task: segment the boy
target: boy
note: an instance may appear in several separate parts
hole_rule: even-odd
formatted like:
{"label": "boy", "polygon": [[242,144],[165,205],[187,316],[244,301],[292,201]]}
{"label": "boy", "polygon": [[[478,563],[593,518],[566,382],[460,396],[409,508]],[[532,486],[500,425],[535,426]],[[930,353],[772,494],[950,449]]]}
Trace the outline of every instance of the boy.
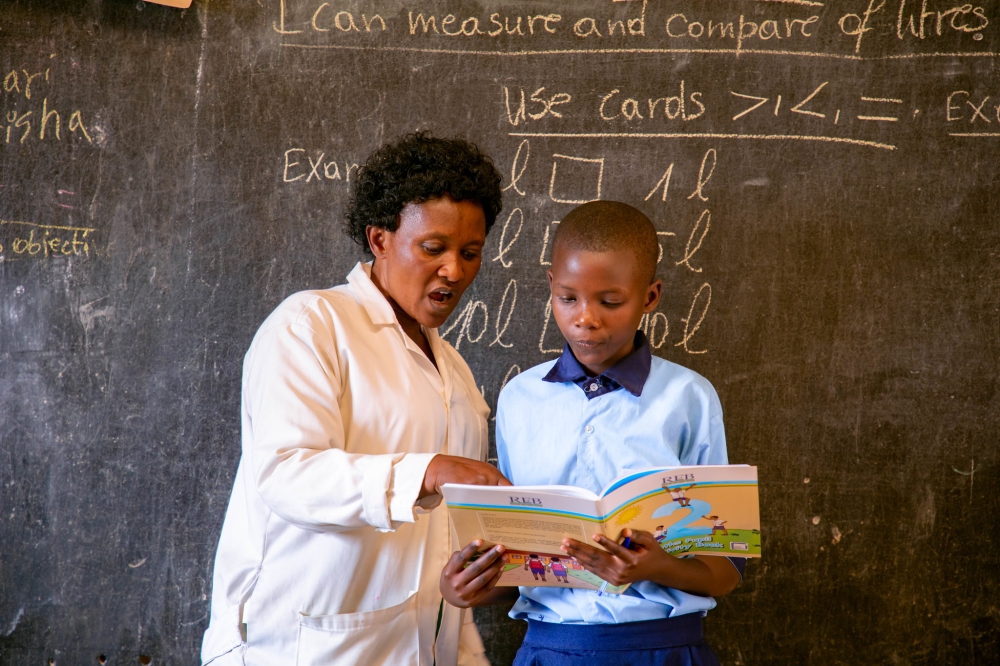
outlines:
{"label": "boy", "polygon": [[[599,491],[625,470],[662,466],[727,463],[720,401],[710,383],[694,372],[651,355],[648,342],[638,328],[642,315],[656,310],[663,284],[655,278],[659,249],[655,228],[646,216],[627,204],[597,200],[577,207],[562,220],[555,235],[549,280],[553,315],[567,343],[560,359],[533,367],[510,381],[500,394],[496,423],[499,468],[516,485],[565,484]],[[739,582],[745,560],[701,556],[679,559],[664,552],[651,533],[625,529],[622,535],[632,538],[629,550],[604,537],[594,537],[606,551],[566,538],[560,550],[612,585],[633,584],[622,596],[603,595],[591,590],[524,586],[509,616],[529,621],[527,635],[515,661],[516,665],[719,664],[702,637],[701,619],[715,604],[713,597],[728,594]]]}

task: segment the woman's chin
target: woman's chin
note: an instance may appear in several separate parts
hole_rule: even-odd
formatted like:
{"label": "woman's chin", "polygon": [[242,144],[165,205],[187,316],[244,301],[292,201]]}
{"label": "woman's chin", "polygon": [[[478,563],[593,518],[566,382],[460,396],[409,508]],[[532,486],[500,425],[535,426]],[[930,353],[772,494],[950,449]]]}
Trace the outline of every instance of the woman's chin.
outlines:
{"label": "woman's chin", "polygon": [[427,328],[438,328],[444,324],[455,309],[455,305],[451,302],[446,304],[436,304],[424,308],[416,318],[423,327]]}

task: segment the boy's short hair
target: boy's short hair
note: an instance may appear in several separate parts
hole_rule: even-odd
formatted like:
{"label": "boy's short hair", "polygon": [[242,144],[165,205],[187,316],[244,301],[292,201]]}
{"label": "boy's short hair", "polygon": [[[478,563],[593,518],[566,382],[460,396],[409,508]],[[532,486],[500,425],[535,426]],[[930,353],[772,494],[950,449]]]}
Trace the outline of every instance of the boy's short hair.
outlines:
{"label": "boy's short hair", "polygon": [[427,131],[404,135],[394,143],[384,145],[371,154],[358,171],[346,214],[346,232],[371,256],[366,227],[373,226],[396,232],[400,214],[408,203],[418,204],[447,195],[456,201],[474,201],[482,206],[488,234],[502,208],[501,176],[490,158],[474,144],[458,138],[447,139],[434,137]]}
{"label": "boy's short hair", "polygon": [[592,201],[576,207],[565,216],[557,227],[553,242],[553,250],[562,246],[578,250],[601,252],[624,250],[631,251],[636,258],[638,270],[642,271],[645,282],[650,285],[654,280],[660,249],[655,227],[647,216],[632,206],[621,202],[609,201]]}

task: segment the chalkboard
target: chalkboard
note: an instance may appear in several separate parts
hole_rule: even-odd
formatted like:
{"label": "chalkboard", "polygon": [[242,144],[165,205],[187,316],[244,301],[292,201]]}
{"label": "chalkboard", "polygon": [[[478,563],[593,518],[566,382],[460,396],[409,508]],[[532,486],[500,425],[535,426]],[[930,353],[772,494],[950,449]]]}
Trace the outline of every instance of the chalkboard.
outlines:
{"label": "chalkboard", "polygon": [[[207,622],[213,557],[239,454],[239,390],[242,357],[260,321],[291,292],[340,284],[361,254],[339,227],[356,166],[381,143],[418,128],[472,139],[492,156],[505,177],[505,208],[489,238],[483,271],[441,333],[466,357],[491,405],[506,378],[556,355],[562,342],[550,316],[545,274],[553,225],[578,202],[599,198],[629,201],[654,219],[662,242],[663,303],[642,325],[657,354],[695,369],[715,383],[724,404],[730,459],[760,466],[764,557],[707,619],[707,635],[725,664],[1000,664],[997,552],[1000,337],[1000,4],[992,0],[730,0],[522,2],[323,0],[198,1],[186,11],[128,1],[2,0],[0,18],[0,664],[195,664]],[[509,663],[524,631],[498,608],[475,614],[494,665]]]}

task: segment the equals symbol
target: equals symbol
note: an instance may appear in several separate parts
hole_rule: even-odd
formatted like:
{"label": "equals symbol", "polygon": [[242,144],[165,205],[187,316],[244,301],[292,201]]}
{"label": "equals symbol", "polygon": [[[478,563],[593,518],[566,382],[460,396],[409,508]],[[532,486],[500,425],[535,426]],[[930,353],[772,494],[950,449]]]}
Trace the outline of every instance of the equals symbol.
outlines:
{"label": "equals symbol", "polygon": [[[860,115],[856,117],[863,121],[890,122],[898,122],[898,118],[894,116],[882,116]],[[875,98],[862,96],[860,101],[872,103],[895,104],[903,104],[903,100],[890,98]]]}
{"label": "equals symbol", "polygon": [[[75,195],[76,193],[68,190],[58,189],[57,192],[59,196],[71,195]],[[75,207],[67,204],[62,203],[58,203],[57,205],[66,209],[75,210]]]}

